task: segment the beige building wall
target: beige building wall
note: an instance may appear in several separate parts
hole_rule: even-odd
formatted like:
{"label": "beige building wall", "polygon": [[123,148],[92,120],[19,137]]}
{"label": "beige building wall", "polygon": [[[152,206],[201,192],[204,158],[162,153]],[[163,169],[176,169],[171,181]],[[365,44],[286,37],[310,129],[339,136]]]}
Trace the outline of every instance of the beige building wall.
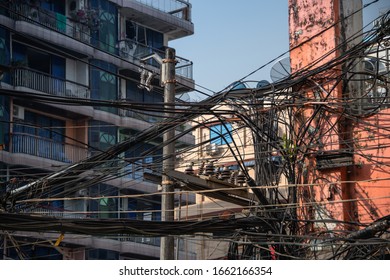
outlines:
{"label": "beige building wall", "polygon": [[[184,172],[191,164],[194,171],[194,176],[199,176],[204,178],[210,176],[205,174],[207,166],[212,162],[215,169],[234,168],[238,165],[237,158],[246,167],[250,176],[254,179],[255,173],[254,167],[255,157],[252,132],[236,114],[237,108],[233,105],[221,105],[213,108],[213,112],[220,113],[217,116],[211,112],[194,120],[192,124],[194,127],[200,126],[193,131],[195,138],[195,148],[189,151],[182,153],[178,153],[177,160],[178,167],[177,170]],[[210,197],[205,192],[196,194],[196,204],[190,205],[181,205],[180,208],[176,208],[176,219],[185,220],[220,218],[243,217],[247,216],[256,207],[238,205]],[[223,259],[227,257],[230,240],[234,240],[235,236],[224,236],[222,232],[220,235],[214,235],[205,234],[194,237],[183,237],[181,242],[182,246],[181,250],[191,250],[196,253],[196,259]],[[222,123],[230,124],[232,129],[232,144],[213,145],[209,142],[212,133],[210,129]],[[234,183],[240,188],[249,189],[246,183],[238,183],[236,178]],[[281,177],[278,185],[284,190],[283,186],[287,184],[286,179]],[[285,129],[279,127],[278,133],[281,137]],[[240,170],[234,170],[229,173],[235,172],[236,176]],[[249,114],[251,110],[248,106]],[[270,186],[262,186],[266,188]]]}

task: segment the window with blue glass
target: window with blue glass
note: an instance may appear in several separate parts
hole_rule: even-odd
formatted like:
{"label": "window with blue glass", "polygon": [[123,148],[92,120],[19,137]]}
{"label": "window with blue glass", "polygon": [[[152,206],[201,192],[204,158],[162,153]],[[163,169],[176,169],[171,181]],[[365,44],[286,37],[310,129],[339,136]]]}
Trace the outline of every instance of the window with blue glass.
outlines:
{"label": "window with blue glass", "polygon": [[53,118],[33,112],[26,110],[24,114],[24,122],[17,122],[14,124],[13,133],[23,133],[31,135],[38,136],[42,138],[54,140],[52,141],[57,142],[63,143],[65,139],[65,122],[61,120]]}
{"label": "window with blue glass", "polygon": [[210,139],[211,143],[214,143],[218,145],[222,145],[232,143],[232,138],[231,134],[232,132],[232,128],[231,124],[227,123],[228,124],[220,124],[214,125],[209,128],[210,130]]}
{"label": "window with blue glass", "polygon": [[107,0],[91,0],[90,3],[91,8],[97,10],[99,14],[99,27],[92,32],[92,44],[100,49],[108,51],[112,53],[116,54],[117,52],[116,46],[118,41],[118,13],[117,6],[113,3]]}
{"label": "window with blue glass", "polygon": [[117,143],[117,127],[111,124],[99,121],[94,121],[94,120],[90,122],[89,129],[89,145],[94,148],[99,150],[102,151],[106,150],[111,147]]}
{"label": "window with blue glass", "polygon": [[89,188],[89,195],[92,197],[96,197],[100,199],[95,199],[89,200],[88,209],[90,212],[90,217],[99,218],[119,218],[118,207],[118,198],[115,198],[115,196],[118,196],[118,188],[105,184],[98,184]]}
{"label": "window with blue glass", "polygon": [[129,20],[127,20],[126,23],[126,37],[132,41],[141,44],[151,47],[155,49],[162,49],[163,47],[163,34],[154,30],[148,28]]}
{"label": "window with blue glass", "polygon": [[[146,202],[146,201],[139,199],[129,198],[122,201],[121,209],[124,210],[121,214],[121,218],[135,219],[140,220],[146,220],[161,221],[161,205],[160,201],[153,202],[150,200]],[[130,193],[136,195],[141,193],[135,192]]]}
{"label": "window with blue glass", "polygon": [[61,120],[50,117],[26,110],[24,114],[24,120],[20,120],[13,125],[12,144],[12,151],[16,153],[24,153],[32,155],[64,162],[67,161],[65,151],[65,122]]}
{"label": "window with blue glass", "polygon": [[133,179],[140,180],[144,179],[144,173],[152,173],[161,171],[159,168],[162,157],[162,149],[159,149],[152,154],[147,156],[143,156],[144,152],[154,148],[156,146],[146,143],[140,143],[129,150],[125,152],[125,158],[133,162],[126,165],[126,176]]}
{"label": "window with blue glass", "polygon": [[9,109],[9,98],[6,96],[0,96],[0,148],[3,149],[7,149],[8,151],[9,130],[9,122],[10,118]]}
{"label": "window with blue glass", "polygon": [[[91,97],[92,99],[108,101],[117,100],[118,92],[118,80],[116,76],[117,70],[116,66],[106,62],[98,60],[91,60],[91,65],[90,69],[91,75],[90,74],[91,84]],[[117,109],[112,107],[102,106],[95,106],[96,110],[97,109],[115,114],[117,113]]]}
{"label": "window with blue glass", "polygon": [[[15,79],[14,84],[16,86],[25,86],[40,91],[53,94],[65,93],[66,62],[65,58],[58,56],[15,42],[13,42],[12,51],[13,59],[12,64],[18,71],[21,78]],[[38,80],[45,80],[45,83],[38,82]],[[25,77],[34,77],[29,79]],[[31,82],[32,79],[37,82]]]}
{"label": "window with blue glass", "polygon": [[[7,68],[10,64],[10,36],[8,31],[2,28],[0,28],[0,67],[3,68]],[[9,83],[10,79],[10,75],[8,70],[4,72],[0,73],[0,82],[4,82]]]}
{"label": "window with blue glass", "polygon": [[[153,91],[148,91],[145,89],[140,89],[136,83],[130,82],[126,82],[126,98],[128,102],[144,103],[148,103],[155,104],[154,106],[160,106],[163,110],[163,103],[164,99],[162,94],[156,91],[152,90]],[[128,116],[132,116],[150,122],[157,122],[162,117],[162,113],[156,112],[152,114],[143,115],[137,111],[135,114],[128,114]]]}

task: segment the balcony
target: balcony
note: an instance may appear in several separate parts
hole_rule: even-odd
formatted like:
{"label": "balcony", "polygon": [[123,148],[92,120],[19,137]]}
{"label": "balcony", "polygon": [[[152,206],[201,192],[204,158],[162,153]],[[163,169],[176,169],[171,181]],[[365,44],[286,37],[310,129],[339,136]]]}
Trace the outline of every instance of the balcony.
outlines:
{"label": "balcony", "polygon": [[14,133],[10,135],[10,151],[13,153],[20,153],[48,159],[66,163],[70,163],[77,162],[84,159],[88,157],[88,150],[85,148],[65,143],[57,142],[51,139],[22,133]]}
{"label": "balcony", "polygon": [[29,22],[36,25],[50,29],[69,36],[79,41],[86,43],[90,43],[91,37],[91,31],[89,26],[70,18],[67,18],[65,15],[47,10],[37,7],[32,6],[27,4],[16,4],[11,7],[12,12],[10,17],[16,20],[21,20]]}
{"label": "balcony", "polygon": [[120,109],[119,111],[119,115],[123,117],[128,117],[136,119],[150,123],[155,123],[163,120],[164,117],[163,117],[161,113],[160,114],[161,116],[158,115],[158,113],[148,114],[144,114],[140,113],[130,110],[124,109]]}
{"label": "balcony", "polygon": [[39,24],[51,29],[57,30],[58,32],[65,33],[66,31],[66,17],[62,14],[43,9],[32,5],[26,4],[16,3],[12,3],[10,8],[11,12],[11,17],[15,20],[23,20],[28,21],[34,24]]}
{"label": "balcony", "polygon": [[[118,50],[120,57],[121,57],[133,63],[138,61],[142,58],[152,54],[156,54],[163,58],[165,57],[165,52],[161,50],[152,48],[148,46],[138,43],[128,39],[123,39],[118,42]],[[193,80],[193,62],[183,58],[177,56],[176,58],[177,62],[175,67],[176,71],[176,75],[189,79]],[[160,69],[160,65],[159,65],[152,59],[146,60],[146,64],[153,66]]]}
{"label": "balcony", "polygon": [[24,213],[27,213],[37,215],[48,216],[61,218],[76,219],[83,219],[87,218],[87,214],[74,213],[70,210],[60,209],[52,207],[46,206],[38,206],[38,207],[30,209],[30,208],[25,210]]}
{"label": "balcony", "polygon": [[159,1],[147,0],[125,1],[119,0],[110,0],[120,6],[120,12],[122,16],[129,18],[141,24],[158,31],[167,35],[169,40],[181,38],[190,35],[194,34],[194,28],[191,19],[191,5],[188,1],[178,0],[161,0]]}
{"label": "balcony", "polygon": [[13,85],[16,87],[24,87],[41,92],[56,96],[71,98],[75,98],[90,99],[90,91],[88,87],[71,81],[53,77],[51,75],[34,70],[26,68],[16,68],[13,73]]}
{"label": "balcony", "polygon": [[[11,18],[18,21],[26,21],[32,24],[63,34],[83,43],[91,44],[91,27],[84,23],[67,17],[64,15],[26,4],[13,4],[11,7]],[[119,56],[132,63],[139,63],[139,59],[152,53],[156,53],[163,57],[165,56],[165,52],[125,39],[118,41],[117,46],[112,46],[113,52],[114,55],[119,53]],[[185,58],[177,57],[176,72],[177,76],[193,80],[193,75],[192,67],[193,63]],[[184,9],[188,3],[181,1],[167,0],[162,2],[162,4],[149,4],[153,7],[157,5],[159,10],[166,10],[162,7],[180,7],[176,10]],[[156,2],[152,1],[139,0],[139,2],[147,6],[149,2]],[[175,5],[168,5],[171,1]],[[152,61],[150,64],[157,67]],[[95,47],[99,47],[99,43]],[[22,31],[27,33],[27,30]]]}
{"label": "balcony", "polygon": [[189,2],[188,1],[178,0],[162,0],[158,1],[146,0],[135,0],[138,2],[142,4],[172,15],[179,18],[187,21],[191,21],[191,7]]}

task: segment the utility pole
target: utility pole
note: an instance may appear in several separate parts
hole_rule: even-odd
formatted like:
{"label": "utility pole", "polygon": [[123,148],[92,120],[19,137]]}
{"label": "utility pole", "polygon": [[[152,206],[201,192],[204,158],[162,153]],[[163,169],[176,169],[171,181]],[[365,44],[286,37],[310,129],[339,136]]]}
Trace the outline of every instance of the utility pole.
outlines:
{"label": "utility pole", "polygon": [[[174,188],[173,183],[170,178],[166,175],[169,170],[174,170],[174,161],[175,143],[171,142],[175,135],[175,130],[173,127],[163,134],[163,142],[167,144],[163,148],[163,161],[162,184],[161,182],[162,190],[161,210],[162,212],[162,221],[174,221]],[[161,73],[162,82],[164,86],[164,99],[165,119],[168,123],[172,120],[174,107],[175,95],[175,86],[176,82],[175,77],[175,66],[176,62],[175,55],[175,50],[171,48],[166,49],[165,57],[162,61],[162,69]],[[174,260],[174,238],[171,236],[161,237],[160,250],[160,260]]]}
{"label": "utility pole", "polygon": [[4,260],[7,259],[7,237],[5,232],[3,230],[3,258]]}

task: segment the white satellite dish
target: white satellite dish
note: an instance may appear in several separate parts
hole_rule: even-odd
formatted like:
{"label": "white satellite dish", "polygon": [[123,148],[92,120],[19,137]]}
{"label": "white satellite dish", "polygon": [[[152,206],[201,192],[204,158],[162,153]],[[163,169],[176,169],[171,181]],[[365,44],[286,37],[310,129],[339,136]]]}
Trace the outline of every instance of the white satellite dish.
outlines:
{"label": "white satellite dish", "polygon": [[286,78],[291,74],[290,59],[289,57],[285,57],[276,62],[271,69],[270,74],[271,78],[273,82],[277,82]]}

